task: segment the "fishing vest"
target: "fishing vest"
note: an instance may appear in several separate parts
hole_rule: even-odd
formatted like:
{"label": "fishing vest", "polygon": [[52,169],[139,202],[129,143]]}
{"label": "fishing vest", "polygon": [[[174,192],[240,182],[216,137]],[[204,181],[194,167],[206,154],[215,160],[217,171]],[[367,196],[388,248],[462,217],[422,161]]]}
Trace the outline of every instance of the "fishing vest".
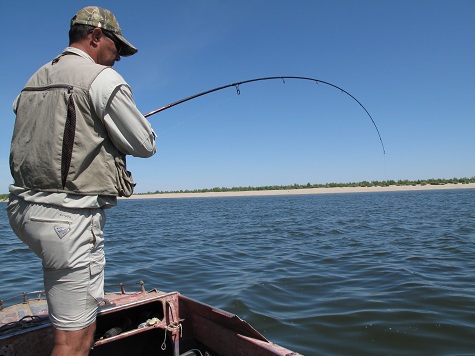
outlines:
{"label": "fishing vest", "polygon": [[103,121],[96,115],[89,92],[90,86],[94,80],[105,67],[73,54],[58,56],[38,70],[30,79],[21,93],[17,105],[16,118],[10,152],[10,169],[16,186],[38,191],[66,193],[84,195],[96,195],[131,196],[134,185],[131,175],[126,169],[125,155],[116,148],[109,137]]}

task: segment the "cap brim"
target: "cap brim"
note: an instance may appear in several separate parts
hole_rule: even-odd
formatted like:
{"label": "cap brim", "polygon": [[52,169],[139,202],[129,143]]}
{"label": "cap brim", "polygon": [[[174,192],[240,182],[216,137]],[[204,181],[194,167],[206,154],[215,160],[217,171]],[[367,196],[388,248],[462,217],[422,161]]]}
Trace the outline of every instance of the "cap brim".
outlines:
{"label": "cap brim", "polygon": [[138,49],[135,47],[122,36],[115,33],[113,34],[119,39],[122,44],[122,47],[120,52],[120,56],[130,56],[138,52]]}

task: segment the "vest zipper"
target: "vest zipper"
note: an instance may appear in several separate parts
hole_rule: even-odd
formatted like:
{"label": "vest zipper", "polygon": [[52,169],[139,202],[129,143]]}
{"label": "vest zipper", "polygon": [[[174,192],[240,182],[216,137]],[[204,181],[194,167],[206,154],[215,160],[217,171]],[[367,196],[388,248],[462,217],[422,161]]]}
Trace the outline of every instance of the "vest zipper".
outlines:
{"label": "vest zipper", "polygon": [[67,89],[69,95],[73,91],[73,87],[72,85],[64,84],[52,84],[54,85],[50,85],[35,87],[26,87],[21,91],[42,91],[52,89]]}

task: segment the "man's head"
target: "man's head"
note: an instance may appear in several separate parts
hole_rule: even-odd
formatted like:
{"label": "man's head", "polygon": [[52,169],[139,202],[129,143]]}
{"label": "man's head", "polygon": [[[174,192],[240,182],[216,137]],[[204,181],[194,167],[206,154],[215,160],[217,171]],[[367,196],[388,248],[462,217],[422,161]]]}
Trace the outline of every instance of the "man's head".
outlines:
{"label": "man's head", "polygon": [[130,56],[138,52],[137,48],[135,47],[122,36],[122,32],[118,23],[114,15],[108,10],[95,6],[90,6],[80,10],[71,20],[71,27],[69,33],[70,44],[86,51],[97,63],[112,66],[116,60],[120,60],[120,56]]}

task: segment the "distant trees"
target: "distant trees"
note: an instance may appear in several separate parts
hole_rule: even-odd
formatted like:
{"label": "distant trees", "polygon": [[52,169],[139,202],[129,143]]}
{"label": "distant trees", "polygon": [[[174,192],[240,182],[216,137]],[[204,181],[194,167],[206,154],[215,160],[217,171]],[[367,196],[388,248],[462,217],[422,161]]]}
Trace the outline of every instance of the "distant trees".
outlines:
{"label": "distant trees", "polygon": [[[218,187],[207,189],[186,190],[172,191],[158,191],[137,194],[153,194],[176,193],[194,193],[217,192],[242,191],[254,191],[277,190],[290,190],[299,189],[320,188],[343,187],[375,187],[398,186],[436,185],[455,184],[462,184],[475,183],[475,177],[466,178],[438,179],[433,179],[417,180],[413,181],[409,180],[400,180],[368,181],[343,183],[312,184],[309,182],[306,184],[297,184],[278,186],[266,186],[254,187],[250,186],[246,187],[234,187],[230,188],[224,187]],[[0,201],[8,201],[8,194],[0,194]]]}
{"label": "distant trees", "polygon": [[469,178],[436,179],[415,180],[417,181],[405,180],[400,180],[368,181],[343,183],[312,184],[309,182],[303,185],[295,183],[291,185],[277,186],[266,186],[254,187],[250,186],[246,187],[234,187],[230,188],[224,187],[218,187],[205,189],[170,191],[160,191],[141,193],[139,194],[153,194],[176,193],[195,193],[218,192],[241,191],[252,191],[275,190],[290,190],[299,189],[320,188],[343,187],[375,187],[398,186],[436,185],[455,184],[462,184],[475,183],[475,177]]}

